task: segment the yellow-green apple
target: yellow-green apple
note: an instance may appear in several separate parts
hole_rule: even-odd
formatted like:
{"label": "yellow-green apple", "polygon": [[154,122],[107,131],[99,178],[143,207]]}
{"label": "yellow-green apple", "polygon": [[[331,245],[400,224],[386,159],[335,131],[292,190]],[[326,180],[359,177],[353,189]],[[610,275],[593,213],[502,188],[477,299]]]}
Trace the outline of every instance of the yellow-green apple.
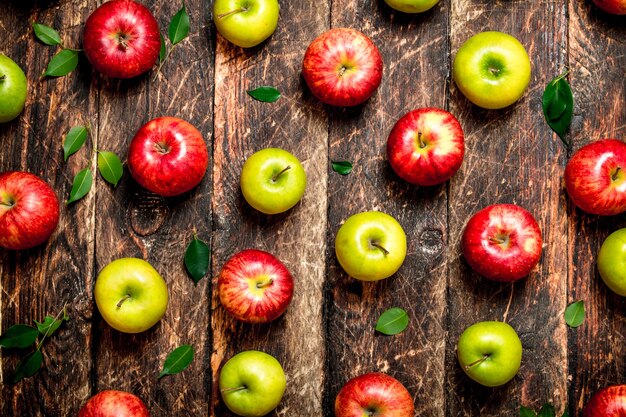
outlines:
{"label": "yellow-green apple", "polygon": [[600,249],[597,260],[598,269],[601,277],[607,286],[614,292],[622,296],[626,296],[626,228],[622,228],[610,234],[603,243]]}
{"label": "yellow-green apple", "polygon": [[304,194],[307,180],[305,171],[300,162],[294,155],[285,150],[277,148],[266,148],[251,155],[245,162],[240,175],[240,185],[243,196],[253,208],[266,214],[275,214],[285,212],[297,204]]}
{"label": "yellow-green apple", "polygon": [[181,119],[173,117],[160,117],[150,121],[140,128],[132,140],[129,147],[128,162],[129,171],[135,180],[143,187],[154,193],[164,196],[176,196],[191,190],[199,184],[204,176],[208,166],[209,158],[206,144],[200,132],[191,124]]}
{"label": "yellow-green apple", "polygon": [[91,397],[83,406],[79,411],[78,417],[150,417],[147,407],[140,398],[130,393],[116,390],[105,390]]}
{"label": "yellow-green apple", "polygon": [[6,249],[17,250],[27,249],[39,245],[47,240],[57,227],[59,220],[59,201],[54,191],[44,180],[33,174],[19,171],[7,171],[0,174],[0,246]]}
{"label": "yellow-green apple", "polygon": [[343,269],[352,277],[364,281],[374,281],[387,278],[397,272],[406,257],[406,235],[398,221],[391,216],[382,212],[372,211],[354,214],[346,220],[337,233],[335,241],[335,252],[338,260]]}
{"label": "yellow-green apple", "polygon": [[161,46],[160,33],[157,21],[150,11],[140,3],[130,0],[114,0],[104,3],[89,16],[85,24],[83,34],[83,49],[88,59],[96,71],[113,78],[132,78],[144,73],[154,66],[159,55]]}
{"label": "yellow-green apple", "polygon": [[127,333],[139,333],[148,329],[157,323],[165,313],[168,302],[168,291],[166,283],[159,273],[146,261],[135,258],[120,258],[109,263],[99,274],[96,280],[94,291],[95,301],[101,316],[110,326],[119,331]]}
{"label": "yellow-green apple", "polygon": [[364,34],[354,29],[346,28],[334,28],[317,37],[308,47],[303,58],[302,74],[312,94],[324,103],[335,106],[354,106],[365,102],[376,90],[381,83],[383,70],[383,63],[381,55],[375,44]]}
{"label": "yellow-green apple", "polygon": [[582,417],[626,417],[626,385],[622,384],[623,385],[615,385],[606,387],[594,394],[594,395],[584,408]]}
{"label": "yellow-green apple", "polygon": [[522,356],[522,347],[521,342],[515,330],[506,323],[494,321],[485,321],[471,325],[460,336],[457,347],[457,357],[464,372],[473,380],[487,387],[495,387],[505,384],[515,376],[520,368]]}
{"label": "yellow-green apple", "polygon": [[626,15],[626,0],[593,0],[596,6],[608,13],[618,15]]}
{"label": "yellow-green apple", "polygon": [[27,79],[22,69],[10,58],[0,53],[0,123],[8,122],[18,117],[24,107],[27,95]]}
{"label": "yellow-green apple", "polygon": [[461,241],[463,254],[469,265],[482,276],[500,282],[512,282],[527,276],[540,260],[542,249],[542,238],[540,228],[532,214],[520,206],[512,204],[495,204],[482,209],[473,215],[468,222],[464,230]]}
{"label": "yellow-green apple", "polygon": [[430,9],[436,5],[440,0],[384,0],[392,8],[402,12],[409,13],[421,13],[426,11]]}
{"label": "yellow-green apple", "polygon": [[626,211],[626,143],[616,139],[604,139],[593,142],[582,147],[571,157],[566,166],[565,173],[565,185],[570,198],[581,210],[593,214],[606,216],[619,214]]}
{"label": "yellow-green apple", "polygon": [[464,134],[461,126],[457,119],[450,113],[444,110],[436,108],[420,108],[409,112],[400,118],[396,123],[390,133],[387,142],[387,157],[396,174],[406,181],[419,186],[429,186],[439,184],[448,180],[461,166],[464,155]]}
{"label": "yellow-green apple", "polygon": [[414,405],[412,396],[401,382],[387,374],[374,372],[358,376],[348,381],[341,389],[335,400],[335,417],[414,417]]}
{"label": "yellow-green apple", "polygon": [[225,39],[238,46],[246,48],[255,46],[263,42],[273,34],[277,27],[279,16],[279,5],[278,0],[215,0],[213,6],[213,12],[214,22],[218,31]]}
{"label": "yellow-green apple", "polygon": [[487,31],[475,35],[468,39],[459,49],[453,61],[453,78],[460,91],[473,103],[481,107],[489,109],[498,109],[506,107],[518,101],[522,96],[530,81],[531,73],[531,66],[529,57],[523,45],[514,36],[496,31]]}
{"label": "yellow-green apple", "polygon": [[264,323],[274,320],[284,313],[293,297],[294,283],[292,276],[284,264],[272,254],[259,250],[249,249],[240,252],[231,257],[223,266],[218,279],[218,290],[221,303],[228,312],[239,320],[250,323]]}
{"label": "yellow-green apple", "polygon": [[282,366],[273,356],[259,351],[252,350],[241,352],[229,359],[220,371],[219,382],[219,387],[222,398],[227,407],[235,414],[245,417],[259,417],[264,416],[276,408],[282,399],[286,386],[286,378]]}

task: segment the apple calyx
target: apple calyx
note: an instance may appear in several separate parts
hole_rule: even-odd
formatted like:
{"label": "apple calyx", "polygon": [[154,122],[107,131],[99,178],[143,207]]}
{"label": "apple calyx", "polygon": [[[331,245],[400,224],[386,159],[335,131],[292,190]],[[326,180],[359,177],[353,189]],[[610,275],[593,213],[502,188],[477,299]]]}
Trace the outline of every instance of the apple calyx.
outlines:
{"label": "apple calyx", "polygon": [[122,304],[128,299],[131,298],[131,295],[127,294],[119,300],[117,304],[116,303],[117,308],[121,308]]}
{"label": "apple calyx", "polygon": [[370,245],[379,249],[383,252],[385,256],[389,255],[389,251],[376,241],[370,241]]}
{"label": "apple calyx", "polygon": [[484,354],[483,357],[471,363],[464,366],[465,370],[469,370],[470,369],[474,366],[478,365],[482,363],[490,357],[490,354]]}
{"label": "apple calyx", "polygon": [[239,386],[241,387],[224,388],[220,390],[221,393],[234,392],[244,390],[248,388],[245,386]]}
{"label": "apple calyx", "polygon": [[129,45],[128,43],[131,39],[129,35],[125,33],[121,32],[118,32],[115,36],[116,39],[118,43],[119,48],[125,51],[127,50]]}
{"label": "apple calyx", "polygon": [[289,165],[282,170],[276,174],[271,178],[272,182],[276,182],[277,180],[282,174],[291,169],[291,166]]}
{"label": "apple calyx", "polygon": [[264,281],[256,283],[256,288],[260,289],[263,288],[267,287],[273,284],[273,279],[270,278]]}
{"label": "apple calyx", "polygon": [[217,15],[217,19],[221,19],[231,15],[239,13],[248,11],[249,9],[249,7],[240,7],[240,8],[233,10],[229,12]]}

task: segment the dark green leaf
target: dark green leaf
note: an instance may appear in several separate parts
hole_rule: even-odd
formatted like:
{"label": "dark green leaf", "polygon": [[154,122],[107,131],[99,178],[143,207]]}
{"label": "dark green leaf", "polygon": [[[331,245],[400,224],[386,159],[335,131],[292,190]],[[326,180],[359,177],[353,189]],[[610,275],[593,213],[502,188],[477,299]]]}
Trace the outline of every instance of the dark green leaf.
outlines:
{"label": "dark green leaf", "polygon": [[88,193],[91,188],[93,181],[93,177],[90,169],[88,168],[81,171],[75,176],[69,198],[66,202],[66,204],[72,203],[84,197]]}
{"label": "dark green leaf", "polygon": [[552,404],[547,403],[542,406],[542,407],[537,415],[537,417],[556,417],[556,413],[555,409],[552,405]]}
{"label": "dark green leaf", "polygon": [[348,161],[332,161],[331,164],[333,170],[341,175],[347,175],[352,171],[353,167],[352,163]]}
{"label": "dark green leaf", "polygon": [[272,103],[277,101],[281,96],[280,92],[276,88],[269,86],[262,86],[252,90],[248,90],[247,93],[253,98],[259,101]]}
{"label": "dark green leaf", "polygon": [[521,406],[520,409],[520,417],[537,417],[536,413],[531,409],[523,406]]}
{"label": "dark green leaf", "polygon": [[158,377],[159,379],[166,375],[172,375],[183,371],[190,365],[194,358],[195,353],[193,347],[189,345],[182,345],[170,353],[165,360],[162,370]]}
{"label": "dark green leaf", "polygon": [[75,69],[78,63],[78,51],[67,49],[63,49],[51,59],[43,76],[49,76],[58,77],[66,75]]}
{"label": "dark green leaf", "polygon": [[209,259],[210,251],[208,245],[194,236],[194,238],[187,247],[184,258],[185,267],[196,285],[207,273],[209,266]]}
{"label": "dark green leaf", "polygon": [[402,309],[397,307],[393,307],[384,312],[377,321],[375,329],[380,332],[386,335],[395,335],[405,330],[409,322],[408,314]]}
{"label": "dark green leaf", "polygon": [[564,315],[567,325],[573,328],[579,327],[583,323],[585,318],[585,314],[584,301],[581,300],[570,304],[567,306]]}
{"label": "dark green leaf", "polygon": [[8,328],[0,337],[0,347],[9,348],[25,348],[31,345],[36,341],[38,334],[38,330],[31,326],[21,324],[17,324]]}
{"label": "dark green leaf", "polygon": [[570,148],[571,144],[566,138],[566,133],[571,123],[573,112],[573,95],[569,84],[565,79],[567,72],[552,80],[545,88],[542,99],[542,106],[545,119],[552,130],[556,132],[566,146]]}
{"label": "dark green leaf", "polygon": [[77,126],[72,128],[71,128],[66,137],[63,144],[64,155],[64,159],[66,162],[68,158],[82,147],[85,142],[88,135],[87,127],[83,126]]}
{"label": "dark green leaf", "polygon": [[161,46],[159,56],[159,63],[161,63],[165,60],[167,52],[167,49],[165,41],[162,34],[160,33]]}
{"label": "dark green leaf", "polygon": [[19,362],[16,368],[13,378],[13,383],[16,383],[20,381],[24,378],[29,377],[33,375],[40,369],[43,362],[43,357],[40,350],[36,350],[25,357]]}
{"label": "dark green leaf", "polygon": [[57,31],[50,27],[45,25],[33,22],[32,25],[36,37],[42,42],[47,45],[51,46],[58,45],[62,45],[62,41]]}
{"label": "dark green leaf", "polygon": [[116,187],[123,174],[123,168],[122,163],[118,156],[115,153],[107,151],[98,151],[98,167],[100,173],[104,179],[115,187]]}
{"label": "dark green leaf", "polygon": [[180,42],[188,36],[190,25],[189,16],[187,13],[184,3],[183,3],[182,7],[175,15],[170,23],[168,31],[169,39],[173,46]]}

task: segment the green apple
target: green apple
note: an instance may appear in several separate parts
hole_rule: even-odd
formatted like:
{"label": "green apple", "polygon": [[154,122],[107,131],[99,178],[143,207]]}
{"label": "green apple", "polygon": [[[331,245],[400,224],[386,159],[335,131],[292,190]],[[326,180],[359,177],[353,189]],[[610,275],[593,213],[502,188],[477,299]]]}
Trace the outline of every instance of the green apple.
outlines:
{"label": "green apple", "polygon": [[238,46],[246,48],[256,46],[273,34],[277,26],[279,15],[279,7],[278,0],[215,0],[213,8],[214,21],[218,31],[225,39]]}
{"label": "green apple", "polygon": [[521,342],[515,330],[509,325],[503,322],[491,321],[483,321],[475,324],[467,328],[459,338],[457,349],[458,360],[465,373],[473,380],[485,386],[492,387],[503,385],[512,379],[517,373],[520,367],[522,355],[522,347]]}
{"label": "green apple", "polygon": [[527,53],[523,45],[513,36],[501,32],[491,31],[486,31],[470,37],[459,49],[453,63],[453,75],[455,83],[460,90],[472,103],[487,109],[498,109],[506,107],[514,103],[521,98],[530,81],[531,71],[531,64]]}
{"label": "green apple", "polygon": [[402,12],[409,13],[421,13],[426,11],[430,9],[436,5],[440,0],[384,0],[392,8]]}
{"label": "green apple", "polygon": [[626,228],[622,228],[610,234],[603,243],[599,252],[597,260],[598,269],[601,277],[607,286],[613,291],[621,296],[626,296]]}
{"label": "green apple", "polygon": [[255,153],[247,159],[243,166],[240,178],[240,185],[243,196],[252,207],[266,214],[277,214],[288,210],[298,203],[303,196],[306,186],[306,174],[299,160],[289,152],[278,148],[267,148]]}
{"label": "green apple", "polygon": [[3,54],[0,54],[0,123],[8,122],[16,118],[22,111],[24,107],[27,95],[27,80],[25,75],[21,68],[12,60]]}
{"label": "green apple", "polygon": [[252,350],[241,352],[229,359],[221,370],[219,378],[219,387],[222,398],[227,407],[235,414],[245,417],[258,417],[266,415],[276,408],[283,396],[286,386],[286,378],[282,366],[273,356],[259,351]]}
{"label": "green apple", "polygon": [[372,211],[356,214],[348,218],[338,231],[335,241],[335,250],[338,261],[345,271],[354,278],[365,281],[375,281],[387,278],[395,273],[401,267],[406,255],[406,235],[400,224],[390,215],[376,211]]}
{"label": "green apple", "polygon": [[112,327],[119,331],[129,333],[138,333],[147,330],[159,321],[165,313],[168,302],[168,291],[166,283],[156,270],[146,261],[135,258],[121,258],[109,263],[99,274],[96,280],[94,291],[95,300],[99,311],[104,320]]}

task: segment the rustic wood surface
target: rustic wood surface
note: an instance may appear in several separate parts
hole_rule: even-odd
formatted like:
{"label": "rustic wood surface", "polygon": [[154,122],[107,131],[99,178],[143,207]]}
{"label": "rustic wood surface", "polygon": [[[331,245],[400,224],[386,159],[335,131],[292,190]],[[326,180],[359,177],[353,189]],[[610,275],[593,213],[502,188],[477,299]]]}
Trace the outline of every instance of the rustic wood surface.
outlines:
{"label": "rustic wood surface", "polygon": [[[94,73],[84,58],[75,72],[59,79],[38,79],[55,50],[36,41],[29,24],[35,21],[57,28],[68,46],[79,47],[83,23],[101,0],[5,0],[0,3],[0,50],[24,68],[30,83],[25,112],[13,122],[0,125],[0,170],[27,170],[43,177],[66,200],[74,174],[88,166],[96,173],[96,150],[110,150],[125,158],[129,141],[140,126],[155,117],[169,115],[189,120],[204,134],[211,156],[210,168],[200,186],[183,196],[166,200],[142,190],[126,172],[116,189],[97,176],[88,197],[61,210],[61,224],[46,245],[19,253],[0,250],[0,330],[56,313],[66,302],[71,319],[43,346],[44,366],[38,374],[15,385],[9,383],[20,354],[12,350],[0,351],[0,416],[74,416],[91,395],[108,388],[132,391],[144,399],[153,416],[233,416],[220,401],[216,383],[222,363],[241,349],[261,349],[279,358],[288,376],[286,396],[272,416],[333,416],[334,397],[348,378],[370,371],[385,371],[404,383],[415,398],[416,416],[518,416],[520,404],[536,408],[547,401],[576,417],[594,391],[609,384],[626,383],[626,298],[611,293],[599,278],[594,259],[605,236],[626,224],[626,217],[601,218],[583,214],[568,201],[561,178],[569,153],[546,125],[540,108],[543,86],[567,67],[575,99],[575,114],[570,134],[575,150],[597,138],[626,138],[626,19],[599,12],[589,0],[532,2],[525,1],[443,0],[432,10],[414,17],[391,11],[382,0],[282,1],[278,31],[263,45],[246,50],[232,46],[215,33],[209,0],[186,0],[191,19],[191,37],[178,45],[156,79],[153,72],[129,81],[113,81]],[[515,284],[493,284],[473,273],[460,254],[459,239],[467,219],[482,206],[502,202],[521,204],[535,215],[543,231],[544,247],[541,264],[529,277]],[[385,65],[382,85],[369,102],[350,110],[323,106],[307,89],[299,72],[303,55],[309,42],[330,27],[352,27],[367,33],[380,48]],[[402,182],[389,167],[384,151],[388,131],[403,113],[423,105],[446,108],[458,117],[466,133],[466,157],[460,171],[445,185],[421,189]],[[485,111],[469,103],[451,81],[451,61],[457,49],[469,36],[484,30],[500,30],[516,36],[530,53],[533,71],[530,87],[519,103],[500,111]],[[243,325],[225,314],[216,295],[216,278],[224,261],[245,247],[268,250],[284,261],[296,279],[295,299],[284,317],[268,325]],[[131,256],[147,259],[165,277],[171,294],[167,315],[152,330],[133,336],[113,331],[101,318],[92,299],[96,273],[113,259]],[[397,275],[379,283],[363,283],[346,276],[334,256],[334,234],[349,215],[374,208],[398,218],[408,236],[408,256]],[[244,160],[257,150],[270,146],[288,149],[302,161],[309,180],[303,201],[284,215],[267,216],[252,210],[242,198],[237,180]],[[508,385],[494,389],[483,388],[467,378],[457,364],[454,347],[461,332],[469,325],[482,320],[504,320],[517,329],[524,347],[521,371]],[[211,245],[211,274],[196,286],[183,270],[183,252],[194,231]],[[374,332],[373,325],[380,314],[392,305],[406,309],[412,319],[406,332],[388,338]],[[165,356],[179,344],[193,344],[198,355],[184,373],[156,380]],[[62,140],[69,128],[81,124],[90,125],[90,141],[75,155],[63,163]],[[579,329],[568,329],[562,317],[567,303],[581,299],[587,303],[587,319]],[[145,0],[164,31],[181,2]],[[284,96],[274,104],[252,101],[245,91],[260,85],[276,85]],[[356,169],[345,178],[330,170],[330,160],[352,160]]]}

